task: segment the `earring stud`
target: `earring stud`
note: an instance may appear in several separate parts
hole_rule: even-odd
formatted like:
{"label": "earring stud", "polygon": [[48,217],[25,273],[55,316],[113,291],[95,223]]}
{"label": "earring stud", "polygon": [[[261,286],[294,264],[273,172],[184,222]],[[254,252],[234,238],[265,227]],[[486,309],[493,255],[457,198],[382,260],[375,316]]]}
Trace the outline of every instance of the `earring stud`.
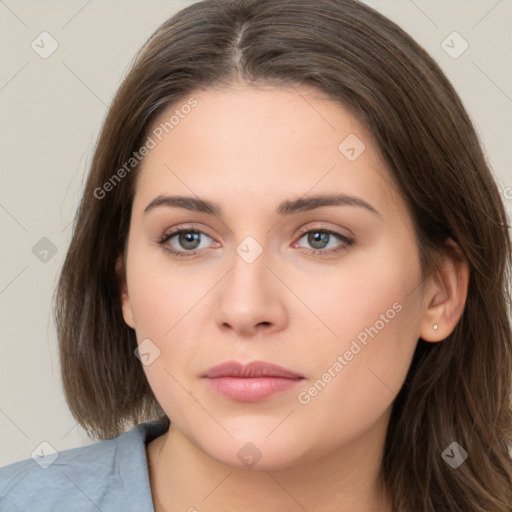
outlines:
{"label": "earring stud", "polygon": [[434,330],[437,330],[438,329],[438,325],[436,324],[434,324],[433,327]]}

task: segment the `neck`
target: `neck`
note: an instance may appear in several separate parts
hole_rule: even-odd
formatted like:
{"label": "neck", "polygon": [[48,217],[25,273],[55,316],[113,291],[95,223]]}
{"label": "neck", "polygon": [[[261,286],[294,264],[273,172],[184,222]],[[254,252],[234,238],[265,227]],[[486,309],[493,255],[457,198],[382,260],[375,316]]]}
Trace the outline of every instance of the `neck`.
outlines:
{"label": "neck", "polygon": [[334,452],[278,470],[262,470],[233,467],[220,463],[196,447],[171,424],[168,432],[148,444],[147,449],[151,488],[156,512],[169,512],[180,511],[199,512],[206,510],[213,512],[222,511],[275,512],[285,510],[316,512],[338,512],[345,509],[354,512],[392,512],[391,498],[388,491],[378,481],[386,428],[388,415],[384,415],[371,429]]}

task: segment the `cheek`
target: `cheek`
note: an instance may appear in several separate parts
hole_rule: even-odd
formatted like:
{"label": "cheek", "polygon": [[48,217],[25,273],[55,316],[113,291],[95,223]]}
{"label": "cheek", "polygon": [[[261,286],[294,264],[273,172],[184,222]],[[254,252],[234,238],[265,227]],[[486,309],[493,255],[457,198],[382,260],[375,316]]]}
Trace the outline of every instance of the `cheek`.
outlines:
{"label": "cheek", "polygon": [[202,287],[197,284],[199,277],[196,277],[178,264],[170,264],[163,250],[157,248],[149,250],[135,247],[130,257],[127,278],[130,295],[130,302],[134,316],[135,326],[139,340],[147,337],[156,340],[163,340],[172,335],[174,329],[188,320],[187,311],[193,312],[193,305],[199,302]]}
{"label": "cheek", "polygon": [[[391,404],[402,385],[409,368],[419,335],[421,312],[421,275],[413,245],[407,250],[407,245],[396,248],[391,245],[378,253],[378,257],[370,253],[365,261],[359,257],[352,267],[348,265],[341,271],[333,274],[320,293],[307,297],[311,304],[323,304],[318,310],[319,315],[335,334],[327,337],[323,343],[318,343],[310,356],[315,372],[297,400],[314,416],[325,410],[333,411],[332,424],[328,429],[334,437],[337,429],[350,423],[353,428],[365,428],[379,417]],[[332,404],[339,404],[335,409]]]}
{"label": "cheek", "polygon": [[316,272],[310,272],[296,288],[297,294],[306,298],[306,302],[313,312],[322,322],[327,339],[340,340],[326,345],[337,350],[348,349],[352,340],[357,339],[363,344],[370,339],[386,340],[390,343],[397,343],[401,341],[408,343],[419,333],[421,302],[419,294],[421,290],[421,271],[415,245],[409,240],[393,244],[391,240],[385,240],[377,247],[359,251],[349,255],[331,270],[320,269]]}

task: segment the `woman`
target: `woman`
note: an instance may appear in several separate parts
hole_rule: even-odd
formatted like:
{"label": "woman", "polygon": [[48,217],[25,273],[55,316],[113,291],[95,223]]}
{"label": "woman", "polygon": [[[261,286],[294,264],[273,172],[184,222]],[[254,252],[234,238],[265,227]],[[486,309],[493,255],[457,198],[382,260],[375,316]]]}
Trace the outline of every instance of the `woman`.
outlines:
{"label": "woman", "polygon": [[61,452],[55,460],[21,461],[0,470],[2,503],[6,510],[192,510],[422,511],[509,511],[512,507],[511,415],[512,341],[509,317],[510,244],[506,213],[473,126],[455,91],[433,60],[401,28],[370,8],[353,0],[222,1],[193,3],[163,24],[144,46],[114,99],[101,132],[57,290],[56,313],[64,389],[75,420],[101,442]]}

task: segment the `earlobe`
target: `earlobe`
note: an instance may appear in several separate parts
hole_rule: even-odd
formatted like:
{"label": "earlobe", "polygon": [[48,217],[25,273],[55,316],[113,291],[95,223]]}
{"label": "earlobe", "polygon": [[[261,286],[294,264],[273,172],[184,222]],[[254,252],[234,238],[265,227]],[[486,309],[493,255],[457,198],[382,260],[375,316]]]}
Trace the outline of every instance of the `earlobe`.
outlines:
{"label": "earlobe", "polygon": [[438,268],[427,280],[423,313],[420,334],[421,338],[428,342],[438,342],[447,338],[455,328],[462,315],[466,301],[469,279],[469,266],[459,246],[451,238],[444,242],[447,246],[440,257]]}
{"label": "earlobe", "polygon": [[126,279],[126,272],[125,272],[123,256],[121,254],[116,261],[116,267],[115,265],[117,280],[118,280],[121,297],[121,303],[124,321],[130,328],[136,328],[133,319],[133,314],[128,293]]}

